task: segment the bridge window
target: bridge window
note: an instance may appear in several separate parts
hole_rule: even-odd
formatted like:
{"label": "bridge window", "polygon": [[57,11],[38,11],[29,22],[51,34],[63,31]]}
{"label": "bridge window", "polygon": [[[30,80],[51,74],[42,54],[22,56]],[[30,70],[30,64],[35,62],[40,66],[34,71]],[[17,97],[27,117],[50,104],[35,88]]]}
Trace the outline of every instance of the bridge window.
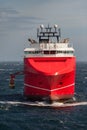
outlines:
{"label": "bridge window", "polygon": [[73,51],[57,51],[57,53],[69,54],[73,54]]}
{"label": "bridge window", "polygon": [[26,51],[23,53],[28,54],[38,54],[42,52],[40,51]]}
{"label": "bridge window", "polygon": [[[69,51],[65,50],[66,51],[62,50],[57,51],[55,50],[44,50],[43,53],[46,54],[73,54],[74,52],[75,51],[71,51],[67,50]],[[43,52],[39,50],[35,50],[37,51],[26,51],[23,53],[28,54],[39,54]]]}
{"label": "bridge window", "polygon": [[50,51],[48,50],[43,52],[45,53],[43,54],[56,54],[56,51],[54,50],[51,51],[50,49]]}

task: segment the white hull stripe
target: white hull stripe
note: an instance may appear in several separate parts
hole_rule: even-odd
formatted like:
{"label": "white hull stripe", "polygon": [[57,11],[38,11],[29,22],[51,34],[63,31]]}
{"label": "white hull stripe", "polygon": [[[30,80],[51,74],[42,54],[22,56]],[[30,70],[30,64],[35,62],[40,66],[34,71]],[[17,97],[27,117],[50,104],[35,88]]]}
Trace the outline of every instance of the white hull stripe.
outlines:
{"label": "white hull stripe", "polygon": [[60,88],[52,89],[53,90],[42,88],[38,87],[27,84],[23,84],[26,86],[33,88],[42,90],[49,91],[49,92],[56,91],[70,87],[74,85],[75,85],[75,83],[71,83],[73,84],[70,84],[66,86],[64,86]]}

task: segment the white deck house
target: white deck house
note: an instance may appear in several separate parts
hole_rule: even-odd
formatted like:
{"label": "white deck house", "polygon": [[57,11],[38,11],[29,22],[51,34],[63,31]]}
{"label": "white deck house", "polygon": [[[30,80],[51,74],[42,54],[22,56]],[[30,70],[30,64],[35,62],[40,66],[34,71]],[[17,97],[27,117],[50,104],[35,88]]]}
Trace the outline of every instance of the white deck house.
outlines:
{"label": "white deck house", "polygon": [[[60,40],[60,30],[59,28],[57,33],[57,25],[54,26],[54,28],[55,30],[51,30],[54,29],[50,27],[49,26],[46,28],[45,28],[42,26],[44,25],[40,26],[41,31],[39,33],[39,30],[37,30],[37,37],[39,37],[39,42],[34,41],[36,40],[29,39],[30,43],[31,42],[29,47],[24,49],[24,57],[73,57],[74,55],[74,50],[72,46],[71,47],[69,43],[69,39],[67,39],[67,38],[61,41]],[[54,38],[58,39],[56,40],[56,42]]]}

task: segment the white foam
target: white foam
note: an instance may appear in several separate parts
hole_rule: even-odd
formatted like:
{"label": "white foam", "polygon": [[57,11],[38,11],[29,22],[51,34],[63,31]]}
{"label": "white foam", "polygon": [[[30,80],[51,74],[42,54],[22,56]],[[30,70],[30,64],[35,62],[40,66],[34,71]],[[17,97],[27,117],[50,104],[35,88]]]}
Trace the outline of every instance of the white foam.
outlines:
{"label": "white foam", "polygon": [[13,101],[0,101],[0,104],[4,104],[15,105],[20,105],[31,106],[44,107],[64,107],[77,106],[82,106],[87,105],[87,102],[82,102],[68,103],[63,104],[65,103],[57,103],[57,102],[50,104],[43,102],[27,102]]}

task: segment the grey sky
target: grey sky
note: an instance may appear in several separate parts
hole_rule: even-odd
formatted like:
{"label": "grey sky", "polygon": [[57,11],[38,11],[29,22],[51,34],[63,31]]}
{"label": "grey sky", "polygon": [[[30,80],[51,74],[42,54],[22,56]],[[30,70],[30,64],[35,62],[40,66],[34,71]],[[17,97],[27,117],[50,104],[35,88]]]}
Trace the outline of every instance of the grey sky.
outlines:
{"label": "grey sky", "polygon": [[86,37],[87,31],[87,0],[0,0],[0,61],[10,61],[23,60],[23,51],[24,47],[28,45],[27,39],[30,37],[36,38],[35,34],[36,32],[37,27],[41,24],[49,25],[48,24],[48,23],[51,25],[57,24],[61,27],[62,35],[63,38],[69,37],[71,42],[71,44],[72,42],[76,52],[77,60],[82,61],[87,61],[87,45],[86,40],[87,42],[87,35]]}

